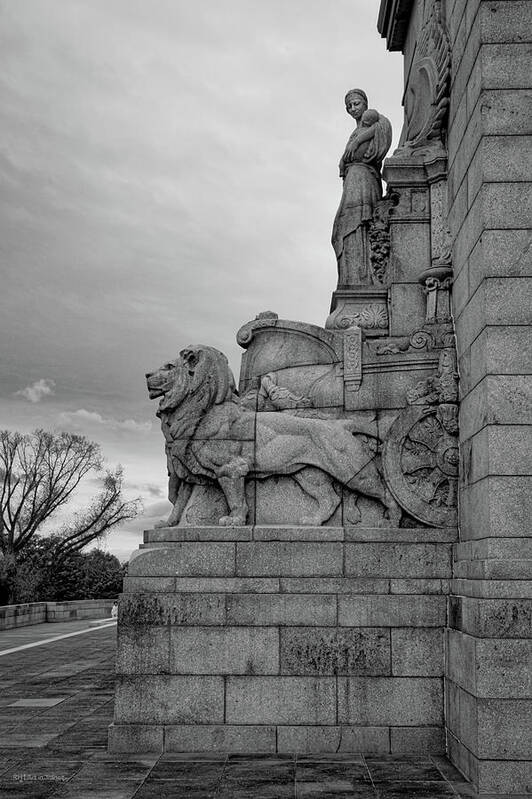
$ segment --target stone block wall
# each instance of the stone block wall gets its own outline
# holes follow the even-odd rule
[[[47,622],[61,622],[79,619],[87,619],[110,618],[113,603],[113,599],[92,599],[90,600],[75,600],[60,602],[51,602],[25,603],[0,607],[0,630],[9,629]]]
[[[447,647],[447,720],[450,756],[482,794],[521,795],[532,791],[531,684],[532,640],[532,589],[529,581],[532,552],[530,533],[532,485],[532,326],[531,172],[532,94],[530,90],[530,56],[532,33],[532,4],[525,2],[456,1],[447,4],[447,23],[452,49],[452,68],[449,123],[449,221],[453,242],[454,289],[453,295],[461,389],[460,435],[461,439],[460,543],[456,546]]]
[[[0,630],[4,630],[41,623],[46,621],[46,607],[47,603],[43,602],[37,603],[25,603],[0,607]]]
[[[387,753],[444,752],[443,650],[453,529],[249,527],[233,528],[169,528],[146,532],[144,547],[132,559],[120,604],[115,715],[109,741],[111,750],[315,752],[356,751]]]
[[[75,620],[89,619],[110,618],[114,599],[89,599],[87,600],[73,600],[61,602],[46,602],[46,622],[61,622]]]
[[[532,100],[530,62],[532,34],[532,3],[521,0],[408,0],[399,3],[382,0],[378,26],[390,49],[404,52],[405,98],[424,95],[415,66],[423,27],[433,14],[442,20],[450,47],[450,77],[446,90],[449,102],[444,132],[437,146],[446,153],[448,168],[448,225],[452,244],[453,306],[460,381],[460,435],[459,542],[454,548],[448,628],[446,635],[446,719],[448,754],[483,796],[520,797],[532,793],[532,759],[530,669],[532,658],[532,609],[530,520],[532,516],[532,239],[531,234]],[[409,153],[423,161],[434,145],[434,140]]]

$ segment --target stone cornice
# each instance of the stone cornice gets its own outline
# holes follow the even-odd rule
[[[377,28],[382,37],[386,39],[387,49],[391,51],[402,51],[406,36],[410,14],[415,0],[381,0],[377,24]]]

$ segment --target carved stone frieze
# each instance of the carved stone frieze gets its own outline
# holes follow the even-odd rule
[[[456,434],[449,433],[449,426],[457,423],[452,414],[445,414],[443,408],[426,405],[413,405],[402,412],[390,431],[390,436],[385,445],[383,460],[386,478],[390,489],[401,506],[412,516],[425,524],[435,526],[454,526],[457,520],[456,511],[458,467],[458,440]],[[456,411],[458,407],[450,406]]]
[[[247,347],[253,338],[257,330],[274,326],[279,317],[277,313],[270,311],[259,312],[255,318],[255,319],[247,323],[240,328],[237,333],[237,341],[243,348]]]
[[[386,524],[397,527],[402,512],[386,485],[376,461],[376,443],[366,435],[367,421],[365,416],[339,419],[306,418],[290,412],[267,411],[253,412],[241,404],[226,357],[215,348],[204,346],[191,346],[182,351],[177,359],[146,375],[150,399],[160,398],[157,412],[165,439],[169,480],[169,498],[173,505],[170,517],[159,526],[175,526],[179,524],[195,485],[215,485],[223,492],[229,511],[219,519],[219,525],[236,526],[247,524],[249,509],[246,496],[246,480],[291,476],[306,496],[317,505],[312,514],[301,518],[300,524],[320,525],[327,521],[338,507],[339,499],[334,487],[335,482],[351,491],[376,500],[384,506]],[[265,393],[271,399],[290,405],[302,400],[272,380],[265,381]]]
[[[363,307],[358,311],[351,314],[342,316],[336,320],[336,328],[343,330],[356,325],[367,330],[371,330],[386,329],[388,325],[388,314],[386,308],[378,305],[368,305]]]
[[[390,224],[389,217],[391,209],[398,203],[398,197],[397,193],[391,193],[376,204],[372,220],[369,226],[368,236],[369,240],[371,269],[373,274],[374,282],[382,285],[386,284],[389,273],[390,239]]]
[[[442,144],[449,103],[449,90],[451,59],[451,51],[448,36],[444,25],[440,0],[434,0],[428,6],[428,15],[424,22],[417,42],[416,53],[411,69],[408,85],[403,101],[405,110],[405,122],[399,150],[395,154],[402,154]]]
[[[412,332],[410,336],[389,338],[377,345],[375,352],[377,356],[382,356],[418,350],[422,350],[431,351],[454,346],[454,332],[452,322],[446,323],[436,323],[428,324],[423,327]]]
[[[263,375],[280,370],[312,365],[341,365],[343,358],[343,337],[337,332],[304,322],[282,319],[272,312],[268,311],[260,314],[254,319],[244,324],[237,332],[237,341],[245,351],[242,360],[239,384],[239,391],[242,397],[251,389],[256,389]]]
[[[363,330],[366,337],[372,338],[386,335],[389,327],[388,302],[388,294],[385,288],[361,287],[356,289],[346,289],[334,291],[331,307],[331,312],[325,324],[325,328],[340,331],[345,331],[355,325]]]
[[[312,407],[312,400],[304,395],[294,393],[287,387],[283,385],[279,385],[278,377],[276,373],[265,374],[261,379],[258,390],[251,389],[241,400],[242,406],[251,410],[263,411],[264,410],[277,410],[290,412],[299,409]]]
[[[417,382],[407,393],[408,407],[400,413],[390,429],[383,450],[383,467],[388,486],[400,505],[412,516],[425,524],[437,526],[454,526],[457,521],[457,488],[459,457],[458,450],[458,377],[456,369],[456,355],[454,349],[448,348],[442,351],[436,376]]]
[[[356,391],[360,388],[362,377],[362,332],[360,327],[353,326],[344,334],[344,378],[345,390],[349,392]]]

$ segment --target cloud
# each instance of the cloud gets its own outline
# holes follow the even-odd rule
[[[25,388],[15,392],[15,396],[19,396],[33,403],[38,403],[46,396],[54,394],[55,382],[52,380],[41,378],[32,384],[25,387]]]
[[[143,531],[153,529],[156,523],[168,517],[172,507],[168,500],[162,500],[145,507],[143,512],[134,519],[129,520],[121,526],[110,531],[105,546],[107,550],[118,557],[122,561],[127,561],[143,540]]]
[[[137,533],[147,529],[152,529],[156,523],[162,519],[167,518],[172,508],[171,503],[167,500],[160,500],[144,507],[142,513],[133,519],[127,520],[124,525],[117,529],[121,531],[126,531],[132,533]]]
[[[163,497],[165,492],[161,486],[153,483],[128,483],[127,488],[132,491],[139,491],[152,497],[157,497],[155,498]]]
[[[117,0],[106,2],[44,0],[2,4],[0,94],[0,182],[0,242],[11,268],[2,275],[0,318],[7,349],[0,368],[0,412],[13,429],[64,428],[98,441],[110,463],[122,463],[126,477],[141,485],[164,483],[166,468],[163,446],[142,375],[192,342],[212,343],[227,354],[237,379],[242,352],[234,332],[266,307],[286,318],[324,324],[336,279],[336,262],[329,235],[342,190],[336,166],[352,128],[342,100],[349,86],[363,85],[373,106],[390,117],[397,137],[402,126],[402,54],[387,54],[375,28],[376,4],[341,0],[306,0],[305,4],[279,0],[228,0],[222,3],[188,3],[184,0],[159,0],[154,4]],[[45,374],[56,381],[62,404],[39,389],[29,392],[35,379]],[[170,512],[164,509],[139,523],[147,528]],[[141,490],[149,503],[158,496]]]
[[[73,427],[78,429],[87,426],[97,426],[112,430],[132,432],[138,434],[142,434],[150,432],[152,428],[152,421],[144,422],[137,422],[133,419],[118,420],[113,418],[102,416],[100,413],[91,411],[82,408],[75,411],[69,412],[63,412],[58,416],[58,421],[61,426]]]
[[[164,488],[160,485],[152,482],[137,482],[125,481],[124,488],[131,492],[136,492],[146,496],[150,501],[154,498],[161,498],[165,496],[166,492],[166,485]]]

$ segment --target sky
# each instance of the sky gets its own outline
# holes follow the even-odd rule
[[[391,119],[396,147],[402,122],[402,56],[388,52],[376,29],[379,0],[89,0],[0,0],[0,336],[0,427],[27,432],[38,427],[80,433],[99,443],[109,465],[123,464],[126,497],[141,496],[145,508],[143,516],[110,533],[104,547],[124,561],[142,540],[142,532],[168,513],[164,443],[143,376],[190,344],[211,344],[226,353],[238,380],[241,352],[234,336],[241,325],[267,309],[282,317],[324,325],[336,279],[336,262],[329,238],[341,191],[337,164],[353,126],[342,102],[347,89],[357,86],[368,92],[369,104]],[[96,487],[90,480],[72,504],[83,504]]]

